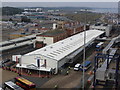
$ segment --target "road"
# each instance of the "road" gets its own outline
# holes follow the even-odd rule
[[[10,80],[19,75],[15,73],[9,71],[3,70],[0,68],[0,84],[2,84],[6,81]]]
[[[63,88],[72,88],[77,86],[78,84],[79,82],[80,84],[80,80],[82,76],[82,72],[78,71],[79,72],[71,70],[69,71],[71,72],[67,75],[57,75],[50,80],[40,87],[41,88],[54,88],[55,85],[58,85],[58,87]]]

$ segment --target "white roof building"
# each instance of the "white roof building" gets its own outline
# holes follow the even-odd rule
[[[84,32],[82,32],[80,33],[75,35],[67,38],[63,40],[59,41],[55,43],[42,48],[26,54],[22,56],[21,61],[21,65],[20,67],[27,65],[33,64],[37,66],[38,66],[37,60],[39,57],[40,61],[40,66],[41,68],[43,63],[44,65],[44,60],[46,60],[46,67],[49,68],[47,67],[54,69],[56,69],[56,74],[57,72],[59,67],[60,67],[66,63],[67,61],[65,60],[65,56],[66,57],[72,53],[73,53],[77,50],[83,47],[84,43]],[[86,31],[86,44],[90,43],[90,41],[92,41],[99,36],[104,33],[104,31],[94,30],[90,30]],[[18,65],[17,65],[18,67],[20,66]]]
[[[40,54],[48,57],[51,58],[58,60],[60,60],[66,56],[73,52],[82,46],[83,46],[84,40],[84,32],[80,33],[76,35],[72,36],[68,38],[55,43],[50,45],[37,50],[26,54],[24,55],[27,55]],[[103,33],[103,31],[93,30],[88,30],[90,31],[86,31],[86,37],[87,35],[86,39],[86,43],[87,43],[98,36]]]
[[[108,36],[110,36],[110,33],[112,29],[112,25],[106,25],[102,24],[100,25],[92,25],[91,24],[90,29],[95,30],[93,29],[98,30],[105,31],[105,35]]]

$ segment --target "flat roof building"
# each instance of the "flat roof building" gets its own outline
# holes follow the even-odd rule
[[[28,65],[36,65],[34,66],[39,67],[35,69],[42,71],[51,71],[49,70],[54,69],[55,71],[55,73],[57,73],[59,68],[69,61],[66,57],[78,50],[81,49],[83,49],[84,41],[84,32],[82,32],[80,33],[65,39],[57,42],[53,44],[46,46],[42,48],[26,54],[22,56],[21,55],[21,60],[19,64],[17,64],[17,67],[23,68],[27,68],[29,69]],[[104,31],[94,30],[89,30],[87,31],[86,32],[86,45],[90,44],[93,41],[102,34],[104,33]]]
[[[104,24],[94,24],[96,25],[92,25],[91,24],[90,29],[95,30],[105,31],[105,34],[108,38],[110,35],[110,33],[112,29],[112,25]]]

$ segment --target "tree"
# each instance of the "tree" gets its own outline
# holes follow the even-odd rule
[[[8,7],[4,7],[0,8],[1,10],[2,8],[2,15],[10,15],[21,14],[24,10],[20,8]]]
[[[12,17],[11,19],[10,17],[9,21],[13,21]]]
[[[21,18],[21,22],[31,22],[31,18],[30,20],[27,16],[22,16]]]

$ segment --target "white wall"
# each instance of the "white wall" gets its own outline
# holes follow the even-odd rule
[[[44,41],[44,43],[46,43],[48,45],[55,43],[53,41],[53,37],[46,37]]]
[[[46,44],[49,45],[54,43],[53,37],[47,37],[37,36],[36,39],[38,41],[42,41]]]
[[[110,34],[111,29],[112,31],[112,26],[108,26],[106,29],[106,36],[109,36]]]
[[[44,64],[44,60],[46,60],[46,67],[50,68],[54,68],[52,69],[56,68],[56,74],[58,70],[57,65],[58,67],[57,62],[57,61],[43,56],[39,55],[24,55],[26,56],[22,56],[21,60],[21,64],[28,65],[33,64],[37,66],[37,58],[41,59],[40,60],[40,66]]]
[[[21,59],[21,55],[12,55],[12,61],[15,61],[16,63],[17,59]]]
[[[29,65],[32,64],[37,65],[37,61],[35,56],[33,55],[25,55],[27,56],[22,56],[21,60],[21,64]]]
[[[90,29],[95,30],[93,29],[98,30],[105,31],[106,36],[109,36],[110,34],[111,29],[112,31],[112,26],[111,25],[105,26],[96,26],[92,25],[91,27],[90,25]]]

